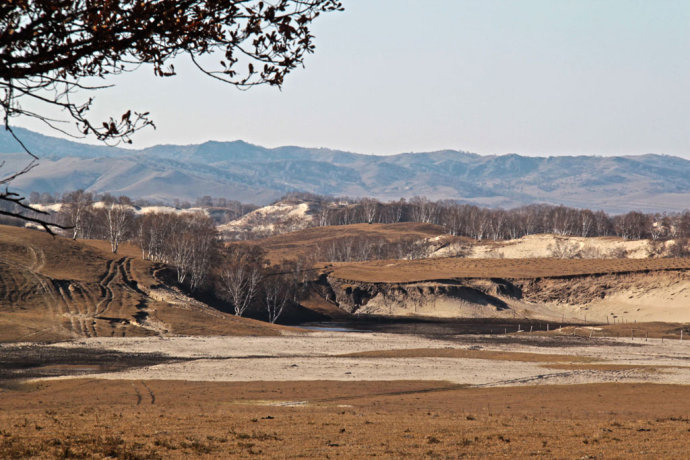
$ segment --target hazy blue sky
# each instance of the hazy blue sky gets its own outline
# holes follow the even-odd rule
[[[315,26],[317,53],[307,58],[306,67],[289,76],[282,91],[266,87],[243,92],[205,77],[183,63],[178,64],[179,75],[171,79],[154,78],[148,67],[117,79],[118,87],[96,96],[96,106],[118,115],[128,108],[151,111],[159,129],[137,134],[134,147],[165,143],[198,143],[207,140],[244,140],[265,146],[294,145],[335,148],[365,153],[383,154],[451,148],[486,154],[520,153],[529,155],[666,153],[690,158],[690,0],[520,0],[344,0],[347,12],[320,17]]]

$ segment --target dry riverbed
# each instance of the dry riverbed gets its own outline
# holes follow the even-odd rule
[[[686,458],[690,429],[690,342],[676,340],[586,337],[561,334],[449,335],[438,338],[399,334],[328,332],[292,333],[276,337],[91,338],[53,344],[0,345],[0,410],[0,458],[334,458],[460,458]]]
[[[44,354],[50,354],[50,349],[61,354],[70,349],[80,352],[115,353],[136,358],[131,367],[122,366],[111,369],[97,369],[91,377],[102,379],[216,381],[232,382],[251,381],[382,381],[405,380],[443,381],[472,386],[504,386],[546,384],[572,384],[618,382],[686,384],[690,381],[690,341],[635,338],[592,338],[553,334],[548,336],[524,334],[492,335],[464,335],[436,338],[397,334],[332,332],[290,333],[275,337],[180,337],[158,338],[93,338],[44,346]],[[53,378],[72,378],[67,375]],[[142,358],[151,355],[150,361]]]

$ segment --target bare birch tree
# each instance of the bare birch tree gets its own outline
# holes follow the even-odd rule
[[[295,287],[294,280],[285,275],[275,275],[266,279],[263,284],[263,298],[268,316],[269,322],[274,323],[279,318],[288,304],[295,300]]]
[[[132,209],[129,205],[122,204],[111,200],[108,200],[103,202],[103,206],[100,210],[101,218],[101,224],[103,225],[106,238],[110,243],[112,252],[116,254],[121,243],[126,240],[131,229],[134,215]]]
[[[84,238],[84,234],[85,220],[93,202],[93,195],[83,190],[78,190],[67,194],[63,198],[63,205],[61,212],[66,218],[68,226],[73,227],[71,231],[73,240],[80,238]]]
[[[233,306],[235,315],[239,316],[243,316],[257,294],[262,277],[261,268],[254,264],[249,264],[242,260],[238,260],[234,263],[225,267],[221,274],[221,288]]]

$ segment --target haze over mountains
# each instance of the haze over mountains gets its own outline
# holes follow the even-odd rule
[[[384,200],[425,196],[431,199],[450,199],[484,206],[509,208],[532,203],[547,203],[604,210],[615,213],[632,210],[653,211],[678,211],[690,207],[690,161],[678,157],[651,154],[638,156],[599,157],[589,156],[526,157],[514,154],[487,156],[452,150],[424,153],[406,153],[389,156],[364,155],[334,150],[287,146],[270,149],[242,142],[207,142],[197,145],[160,145],[140,150],[88,145],[46,136],[16,127],[16,132],[29,149],[41,157],[40,166],[13,182],[13,189],[25,192],[63,192],[81,188],[96,193],[108,192],[113,194],[169,202],[176,199],[193,201],[204,194],[265,205],[292,190],[327,195],[357,197],[369,196]],[[27,157],[7,132],[0,134],[0,154],[5,162],[3,173],[26,164]]]

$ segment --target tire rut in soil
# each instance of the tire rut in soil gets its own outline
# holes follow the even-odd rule
[[[142,401],[142,396],[140,392],[134,383],[132,383],[132,386],[135,392],[137,399],[136,406],[140,405]]]
[[[139,288],[138,283],[135,278],[132,274],[131,267],[132,258],[126,257],[118,261],[118,269],[120,273],[122,279],[125,285],[137,293],[141,295],[147,295]]]
[[[66,315],[69,319],[70,328],[72,333],[82,336],[86,335],[82,329],[82,323],[78,320],[75,321],[76,315],[74,311],[72,311],[70,304],[67,300],[64,294],[60,281],[56,280],[52,280],[53,286],[54,291],[58,294],[57,299],[58,306],[59,304],[64,315]]]
[[[144,381],[141,381],[142,386],[145,388],[150,396],[152,406],[154,403],[155,405],[156,398],[154,393],[150,388]]]
[[[117,262],[109,259],[106,264],[106,272],[99,281],[98,283],[102,298],[95,308],[96,312],[94,316],[99,316],[106,312],[114,298],[114,293],[110,285],[118,273]]]
[[[86,295],[86,290],[80,283],[71,283],[68,289],[71,293],[73,302],[83,306],[85,318],[84,319],[85,325],[91,336],[95,337],[99,336],[95,326],[96,322],[96,317],[95,305],[91,299],[91,298]]]
[[[150,313],[148,306],[149,297],[145,292],[140,289],[136,278],[132,272],[131,265],[133,258],[127,257],[120,260],[118,265],[118,269],[123,282],[127,288],[132,291],[132,295],[137,296],[132,300],[136,301],[137,312],[134,316],[137,324],[145,329],[154,330],[160,336],[167,332],[154,327],[147,323]]]

